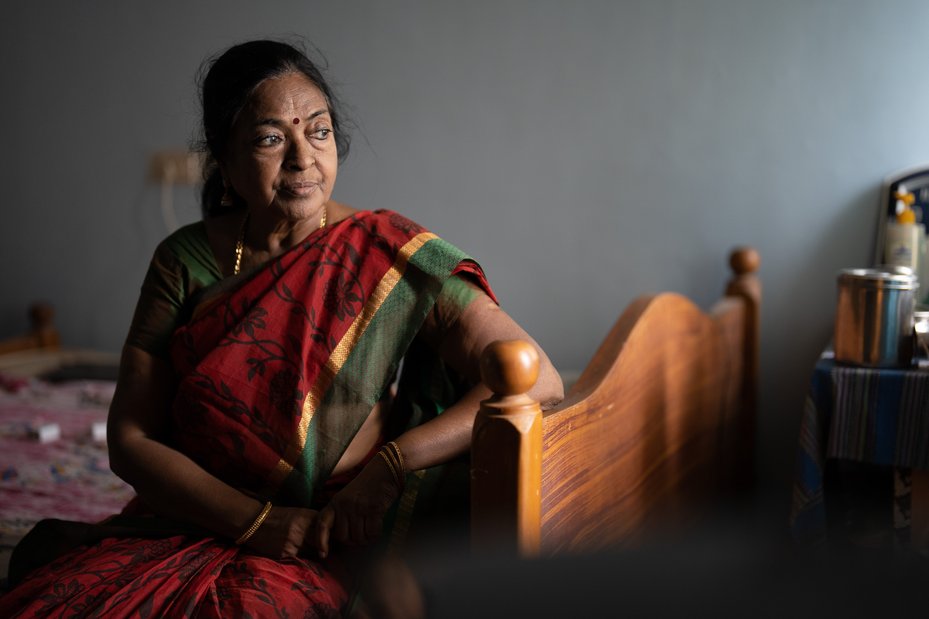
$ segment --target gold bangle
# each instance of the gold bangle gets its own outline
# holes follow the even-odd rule
[[[406,468],[404,462],[403,457],[398,445],[393,441],[391,441],[386,444],[391,447],[393,451],[397,461],[401,474],[406,474]]]
[[[395,481],[399,484],[399,478],[397,470],[395,465],[389,455],[382,449],[377,452],[377,453],[384,461],[387,465]]]
[[[386,445],[377,452],[385,462],[390,470],[396,484],[401,492],[404,488],[405,482],[402,472],[400,471],[397,463],[395,463],[389,449]]]
[[[272,508],[272,503],[268,501],[251,525],[248,528],[235,542],[236,546],[243,544],[247,541],[256,533],[269,514]]]

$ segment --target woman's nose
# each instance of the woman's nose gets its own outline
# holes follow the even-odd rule
[[[311,166],[315,161],[315,153],[311,144],[301,136],[301,138],[291,141],[291,146],[288,153],[288,165],[295,169],[305,169]]]

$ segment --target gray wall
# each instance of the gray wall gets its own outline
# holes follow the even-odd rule
[[[921,29],[929,20],[929,4],[918,0],[614,0],[571,2],[258,2],[218,0],[207,2],[5,2],[0,29],[3,217],[0,227],[0,337],[25,330],[24,307],[39,297],[56,304],[66,345],[116,350],[120,346],[150,252],[166,230],[159,214],[159,189],[145,179],[150,153],[186,145],[196,125],[195,73],[203,57],[242,39],[272,35],[302,35],[321,48],[359,126],[350,160],[342,169],[335,196],[357,207],[398,209],[457,243],[482,261],[506,309],[537,337],[560,368],[581,368],[622,308],[638,293],[667,289],[689,294],[705,306],[724,285],[727,249],[740,242],[759,248],[766,294],[763,321],[763,407],[759,426],[761,477],[775,492],[774,517],[786,515],[794,448],[807,376],[831,329],[836,269],[870,263],[881,179],[893,171],[929,160],[929,59]],[[197,214],[193,190],[180,187],[173,197],[185,220]]]

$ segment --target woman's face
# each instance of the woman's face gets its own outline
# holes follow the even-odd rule
[[[338,169],[338,156],[328,104],[323,93],[302,73],[288,73],[281,76],[267,79],[259,84],[233,124],[225,155],[219,163],[225,179],[253,212],[264,211],[288,220],[298,220],[316,216],[331,196]]]

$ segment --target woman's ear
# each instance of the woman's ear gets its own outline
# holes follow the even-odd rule
[[[234,190],[229,181],[223,162],[216,160],[216,162],[223,190],[220,201],[220,205],[225,208],[231,207],[234,203]]]

